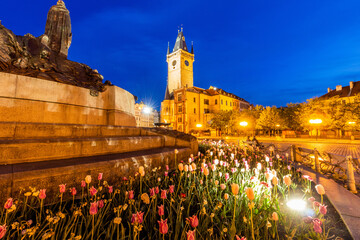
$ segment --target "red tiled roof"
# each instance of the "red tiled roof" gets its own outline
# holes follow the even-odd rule
[[[351,97],[356,95],[360,93],[360,81],[356,81],[358,82],[353,82],[353,87],[354,88],[350,89],[350,86],[341,87],[343,88],[341,90],[337,90],[335,89],[318,98],[321,99],[328,99],[337,96],[341,97],[339,98],[346,97]]]

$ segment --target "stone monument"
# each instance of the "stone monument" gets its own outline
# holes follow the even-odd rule
[[[56,5],[51,7],[48,13],[45,30],[45,34],[38,37],[28,34],[24,36],[16,36],[13,32],[6,28],[0,23],[0,72],[4,72],[43,79],[59,82],[101,91],[105,91],[105,85],[112,85],[109,81],[103,84],[103,76],[99,74],[97,70],[93,70],[88,66],[84,64],[71,61],[67,59],[68,51],[71,44],[72,37],[70,15],[63,1],[59,0]]]

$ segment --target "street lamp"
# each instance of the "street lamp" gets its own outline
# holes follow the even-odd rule
[[[245,136],[246,134],[245,129],[247,125],[248,127],[248,122],[244,121],[243,121],[239,123],[241,127],[242,126],[244,128]]]
[[[196,125],[197,128],[201,128],[202,126],[203,125],[199,123],[197,124]]]
[[[147,106],[146,105],[143,109],[143,113],[147,115],[147,124],[149,128],[150,126],[150,119],[149,121],[150,114],[152,110],[152,108]]]
[[[315,124],[313,125],[317,126],[322,123],[322,119],[310,119],[309,122],[311,124]],[[316,140],[317,142],[318,134],[318,128],[316,128]]]

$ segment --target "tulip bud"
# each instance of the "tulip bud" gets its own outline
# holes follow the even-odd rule
[[[178,166],[179,171],[181,171],[181,173],[184,169],[184,165],[181,163],[179,163]]]
[[[247,188],[246,191],[247,196],[249,199],[251,201],[255,199],[254,192],[252,188]]]
[[[287,175],[283,177],[284,183],[288,186],[290,186],[292,182],[290,177]]]
[[[272,220],[277,221],[278,221],[278,214],[275,212],[273,212],[272,215]]]
[[[239,185],[234,183],[232,184],[231,185],[232,192],[235,196],[236,195],[239,193]]]
[[[224,195],[224,199],[227,200],[228,200],[229,196],[226,192]]]
[[[318,194],[320,195],[324,195],[325,194],[325,190],[323,186],[320,184],[319,184],[315,186],[315,188]]]

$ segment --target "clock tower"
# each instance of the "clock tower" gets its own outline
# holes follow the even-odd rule
[[[170,54],[170,50],[168,46],[167,56],[168,70],[168,75],[167,90],[170,95],[173,93],[174,89],[177,89],[185,87],[193,87],[193,63],[194,61],[193,46],[191,46],[191,51],[188,50],[183,32],[183,28],[178,33],[173,51]]]

